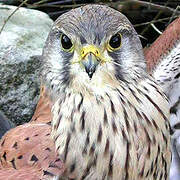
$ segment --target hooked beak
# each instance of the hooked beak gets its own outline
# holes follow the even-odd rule
[[[89,53],[86,57],[82,62],[83,66],[84,65],[87,75],[88,73],[89,78],[92,78],[93,75],[96,70],[96,68],[99,63],[99,62],[96,57],[96,56],[93,55],[95,54]]]
[[[93,75],[96,70],[97,67],[100,62],[100,57],[99,59],[100,54],[99,50],[94,46],[92,45],[88,45],[90,46],[87,46],[83,48],[82,49],[81,53],[82,61],[83,67],[84,65],[85,70],[89,77],[91,79]]]

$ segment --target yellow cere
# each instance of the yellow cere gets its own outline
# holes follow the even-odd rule
[[[103,62],[107,62],[107,61],[100,52],[98,48],[96,46],[92,45],[89,45],[85,46],[82,48],[80,54],[81,52],[81,57],[83,60],[85,56],[90,53],[94,54],[101,63]]]

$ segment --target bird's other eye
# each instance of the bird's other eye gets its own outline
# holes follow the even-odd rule
[[[61,37],[61,43],[62,47],[65,51],[69,51],[72,50],[73,46],[72,42],[70,38],[64,34],[62,34]]]
[[[110,38],[108,45],[108,49],[111,51],[118,50],[121,46],[121,41],[122,37],[120,33],[118,33],[114,35]]]

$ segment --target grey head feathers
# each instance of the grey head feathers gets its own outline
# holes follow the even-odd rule
[[[71,72],[72,66],[71,61],[73,58],[77,58],[78,50],[76,54],[75,51],[70,53],[62,50],[61,45],[60,38],[61,34],[67,35],[72,41],[76,49],[80,48],[88,44],[92,44],[96,46],[103,51],[101,53],[106,53],[105,47],[111,37],[115,34],[119,32],[122,36],[122,43],[121,48],[117,51],[111,52],[107,52],[107,56],[111,58],[113,62],[114,74],[117,80],[130,82],[132,79],[136,80],[147,76],[146,71],[146,66],[143,53],[141,44],[137,34],[133,27],[129,21],[124,15],[117,11],[109,7],[101,5],[89,5],[74,9],[60,16],[55,22],[50,32],[43,51],[43,55],[44,63],[42,73],[42,79],[52,90],[55,86],[57,91],[67,88],[72,80]],[[111,65],[107,65],[107,67]]]

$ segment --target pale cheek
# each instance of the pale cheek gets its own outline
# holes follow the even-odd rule
[[[59,55],[55,54],[57,53],[53,53],[49,56],[51,57],[50,62],[53,69],[60,69],[58,70],[62,69],[63,65],[63,58]]]
[[[86,74],[85,69],[84,69],[82,64],[80,63],[81,59],[81,58],[75,50],[73,57],[70,61],[71,67],[70,74],[75,78],[77,78],[78,77],[83,79],[85,75],[86,78]]]
[[[114,60],[109,56],[107,50],[105,52],[104,50],[103,57],[106,61],[106,63],[103,63],[101,67],[101,69],[104,69],[104,71],[113,72],[114,72],[114,63],[113,65]]]
[[[70,61],[71,64],[75,64],[78,63],[81,59],[81,58],[75,49],[73,56],[73,57]]]

